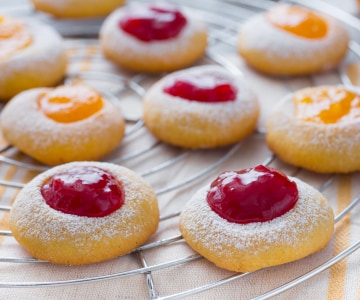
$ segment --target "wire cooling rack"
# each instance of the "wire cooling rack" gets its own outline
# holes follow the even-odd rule
[[[178,218],[181,206],[200,185],[211,180],[221,171],[228,169],[237,169],[258,164],[270,165],[282,170],[289,175],[304,179],[330,197],[335,185],[341,176],[316,174],[284,164],[265,148],[263,123],[260,120],[257,132],[244,141],[233,146],[214,150],[184,150],[161,143],[153,138],[146,130],[141,119],[141,100],[148,87],[160,77],[122,72],[103,59],[96,36],[102,20],[83,21],[68,21],[54,20],[45,15],[33,11],[28,5],[12,8],[11,13],[17,15],[34,16],[55,26],[66,38],[66,44],[71,60],[66,83],[81,81],[94,86],[121,108],[128,123],[125,138],[121,145],[104,160],[124,165],[136,171],[152,184],[159,198],[161,210],[161,224]],[[360,20],[324,2],[316,1],[290,1],[324,12],[337,18],[347,26],[352,36],[348,56],[343,65],[333,72],[301,78],[265,78],[261,75],[240,68],[234,48],[237,32],[242,22],[254,14],[266,10],[280,1],[265,1],[261,0],[237,1],[200,0],[196,1],[182,0],[176,2],[198,12],[209,26],[209,45],[206,57],[198,64],[219,64],[238,75],[255,79],[258,88],[257,92],[264,95],[271,89],[275,96],[284,92],[290,92],[300,87],[325,83],[335,83],[352,84],[354,79],[348,76],[347,67],[360,58],[359,32]],[[154,239],[126,256],[133,256],[140,266],[123,271],[90,274],[86,272],[71,279],[58,279],[48,280],[46,273],[36,281],[25,281],[14,275],[14,282],[0,282],[0,288],[31,288],[73,285],[110,280],[121,280],[127,277],[142,275],[147,287],[149,299],[175,299],[202,293],[236,281],[241,285],[241,280],[252,273],[239,274],[227,272],[221,277],[199,286],[166,294],[154,278],[155,272],[163,270],[173,270],[175,278],[176,266],[189,265],[193,268],[193,262],[204,259],[199,255],[192,253],[186,256],[153,264],[147,260],[147,253],[157,251],[172,244],[185,244],[180,234],[175,230],[168,233],[164,235],[156,235]],[[0,168],[0,185],[15,192],[23,187],[30,178],[48,167],[39,164],[7,144],[0,149],[1,168],[12,168],[23,175],[8,178]],[[324,258],[322,262],[287,282],[283,282],[253,299],[268,299],[295,287],[342,261],[360,248],[359,240],[334,256]],[[23,266],[28,264],[41,265],[49,263],[26,257],[0,257],[0,262]],[[336,214],[336,224],[351,213],[360,200],[360,195],[355,195],[350,203]],[[5,238],[12,239],[11,231],[1,229],[0,234]],[[265,110],[273,105],[272,99],[261,102]],[[11,205],[2,204],[0,210],[6,213],[11,210]],[[191,174],[186,167],[191,164]],[[258,154],[252,149],[261,149]]]

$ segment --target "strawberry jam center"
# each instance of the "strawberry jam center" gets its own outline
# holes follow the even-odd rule
[[[61,86],[41,95],[38,101],[39,108],[47,117],[52,119],[57,122],[68,123],[79,121],[87,118],[99,111],[103,106],[103,100],[99,93],[93,89],[89,87],[78,85],[80,86]]]
[[[121,207],[124,202],[124,193],[120,183],[116,180],[114,176],[102,169],[96,167],[86,166],[79,166],[53,176],[41,187],[41,193],[47,204],[54,209],[67,214],[90,217],[102,217],[110,214]]]
[[[128,15],[122,17],[119,23],[120,28],[129,34],[145,42],[149,42],[155,40],[165,40],[176,37],[187,23],[185,16],[175,7],[171,5],[161,4],[152,5],[141,7],[136,7],[136,9],[130,11]]]
[[[237,97],[237,90],[231,83],[224,79],[210,74],[203,74],[198,76],[193,75],[189,75],[183,78],[178,78],[173,81],[169,82],[163,89],[164,92],[172,96],[178,97],[189,100],[193,101],[204,102],[220,102],[235,101]]]
[[[279,28],[301,37],[312,39],[323,38],[327,33],[327,24],[325,20],[313,12],[307,9],[301,7],[295,6],[280,5],[270,10],[266,15],[268,21],[275,26]]]
[[[293,102],[295,106],[295,115],[297,119],[311,122],[329,124],[342,123],[352,121],[360,117],[360,96],[344,88],[335,86],[333,87],[325,86],[323,87],[319,87],[297,92],[293,98]]]
[[[266,167],[262,165],[258,165],[253,168],[246,169],[239,171],[229,171],[221,173],[211,184],[210,189],[207,194],[207,201],[212,210],[222,217],[230,222],[244,224],[255,222],[265,222],[271,220],[284,214],[294,207],[298,199],[298,190],[295,182],[291,181],[282,173],[274,169]]]

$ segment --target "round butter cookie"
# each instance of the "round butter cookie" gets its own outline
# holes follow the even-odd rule
[[[7,100],[19,93],[23,91],[31,88],[51,86],[56,84],[61,81],[66,72],[67,64],[67,57],[61,36],[53,29],[49,26],[34,20],[15,18],[0,15],[0,100]]]
[[[151,187],[138,175],[129,169],[113,164],[101,162],[73,162],[52,168],[34,178],[20,191],[15,200],[10,213],[10,228],[15,239],[32,255],[36,258],[60,264],[68,264],[73,265],[95,263],[126,254],[142,244],[157,230],[159,219],[159,212],[156,194]]]
[[[249,19],[242,26],[239,32],[237,45],[238,51],[245,61],[255,69],[265,73],[276,75],[302,75],[330,70],[337,66],[347,53],[349,38],[347,31],[338,21],[323,14],[318,12],[314,12],[304,7],[292,5],[277,5],[265,13],[259,14]]]
[[[48,165],[55,165],[77,160],[97,160],[114,150],[123,138],[125,129],[125,123],[120,110],[111,102],[99,94],[95,89],[82,85],[69,86],[65,85],[54,88],[38,88],[25,91],[12,98],[5,106],[0,116],[0,126],[3,136],[7,142],[37,160]]]
[[[152,86],[145,95],[143,106],[143,115],[144,123],[151,133],[161,141],[177,146],[188,148],[213,148],[232,144],[240,141],[252,133],[256,126],[259,113],[259,106],[257,98],[241,78],[236,76],[219,66],[211,65],[188,68],[184,70],[175,72],[164,77]]]
[[[205,25],[194,13],[171,4],[152,4],[138,3],[125,6],[115,11],[106,19],[101,28],[100,33],[100,44],[105,57],[122,68],[134,71],[155,73],[172,71],[186,67],[194,63],[204,55],[207,45],[207,29]]]
[[[239,171],[226,171],[222,173],[211,183],[203,187],[189,200],[180,217],[180,230],[185,240],[191,248],[219,267],[236,272],[249,272],[298,260],[323,249],[331,239],[334,229],[334,215],[331,206],[321,193],[299,179],[288,177],[284,174],[274,169],[260,165]]]
[[[360,170],[360,154],[358,150],[360,146],[360,115],[359,111],[360,95],[359,90],[339,85],[333,86],[319,86],[302,89],[286,96],[279,104],[270,115],[266,127],[266,141],[270,149],[281,159],[287,163],[321,173],[346,173]]]
[[[36,10],[44,12],[50,14],[55,17],[60,18],[82,18],[99,17],[103,17],[107,15],[117,8],[122,5],[127,1],[123,0],[100,0],[102,1],[94,0],[63,0],[59,1],[55,0],[30,0]]]

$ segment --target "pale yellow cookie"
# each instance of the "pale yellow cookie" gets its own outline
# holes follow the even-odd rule
[[[125,3],[125,0],[100,0],[102,1],[94,0],[63,0],[59,1],[55,0],[30,0],[34,6],[35,9],[52,15],[53,16],[59,18],[81,18],[98,17],[102,17],[107,15],[117,8]]]
[[[153,72],[165,72],[172,71],[189,66],[194,63],[204,55],[207,45],[207,29],[205,25],[196,14],[188,10],[171,6],[168,12],[162,14],[158,13],[155,15],[166,15],[159,18],[173,18],[171,12],[176,8],[183,16],[187,22],[176,35],[169,38],[153,39],[145,41],[132,34],[124,31],[120,25],[122,20],[133,14],[148,15],[148,7],[159,6],[152,4],[139,3],[122,7],[114,12],[105,20],[100,31],[100,39],[101,47],[105,57],[122,68],[134,71],[155,73]],[[146,25],[144,30],[150,30],[151,25]],[[165,4],[164,8],[160,5],[159,8],[168,9]]]
[[[303,7],[291,5],[281,5],[275,7],[264,13],[258,14],[244,22],[241,27],[239,32],[237,45],[238,51],[245,61],[252,67],[262,72],[277,75],[302,75],[317,72],[326,71],[332,69],[338,65],[347,53],[349,38],[347,31],[341,23],[334,19],[321,13],[312,11]]]
[[[360,139],[359,135],[360,127],[359,109],[360,97],[359,91],[353,88],[341,86],[319,86],[299,90],[285,97],[269,116],[266,132],[266,140],[269,147],[279,158],[288,163],[317,172],[326,173],[345,173],[360,170],[360,154],[358,150],[360,146]]]
[[[118,146],[124,135],[125,123],[119,108],[92,88],[85,86],[61,86],[56,88],[39,88],[26,91],[19,94],[7,103],[0,115],[0,127],[6,141],[28,155],[43,163],[50,165],[55,165],[78,160],[97,160],[114,150]]]
[[[20,191],[15,200],[10,213],[10,226],[13,236],[30,254],[39,259],[61,264],[87,264],[102,261],[126,254],[146,241],[157,230],[159,219],[159,212],[156,194],[151,187],[139,175],[128,169],[114,164],[97,162],[74,162],[55,167],[37,176],[32,180]],[[103,170],[114,177],[123,193],[123,204],[118,208],[109,214],[97,217],[78,215],[67,212],[63,212],[50,206],[45,200],[42,193],[42,188],[53,176],[79,168],[95,168],[95,170]],[[95,176],[89,175],[91,179]]]
[[[194,250],[219,267],[236,272],[249,272],[294,261],[303,258],[324,248],[331,239],[334,228],[334,216],[332,208],[324,196],[312,187],[296,178],[289,178],[295,182],[299,193],[299,197],[294,207],[282,215],[266,222],[253,222],[245,224],[230,222],[211,209],[207,201],[207,194],[210,189],[210,185],[203,187],[189,200],[180,217],[180,230],[185,240]]]
[[[50,86],[54,85],[60,82],[65,75],[67,66],[67,57],[62,38],[54,29],[47,25],[34,20],[26,19],[18,19],[4,16],[0,16],[0,100],[7,100],[19,93],[25,90],[32,88]]]
[[[243,79],[235,76],[223,68],[218,66],[202,66],[187,69],[170,74],[166,76],[156,83],[149,89],[144,98],[143,111],[143,117],[146,126],[152,134],[160,140],[174,145],[189,148],[213,148],[232,144],[238,142],[251,134],[255,129],[257,123],[259,112],[259,106],[257,98],[248,86],[244,83]],[[164,88],[179,79],[188,79],[192,78],[201,85],[202,80],[213,82],[219,80],[231,86],[236,91],[233,101],[217,102],[217,100],[210,102],[203,102],[195,101],[172,95],[164,91]]]

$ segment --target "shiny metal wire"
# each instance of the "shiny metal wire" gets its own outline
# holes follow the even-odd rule
[[[210,46],[208,50],[206,59],[211,63],[220,64],[238,76],[242,76],[241,72],[219,49],[233,47],[237,31],[242,22],[255,13],[269,8],[279,2],[292,2],[300,4],[322,11],[339,19],[353,30],[358,31],[360,27],[360,20],[322,1],[282,1],[248,0],[240,1],[232,0],[201,0],[197,1],[189,0],[178,1],[174,1],[198,11],[209,25],[210,33]],[[181,235],[176,235],[141,246],[128,255],[137,255],[141,267],[128,271],[69,280],[26,282],[0,282],[0,288],[30,288],[70,285],[114,279],[118,279],[139,274],[144,274],[148,289],[149,299],[177,299],[204,292],[233,281],[239,281],[251,273],[235,274],[212,283],[171,295],[161,296],[152,277],[152,272],[181,264],[186,264],[195,260],[204,259],[199,255],[193,255],[155,265],[148,265],[144,255],[147,250],[161,247],[173,243],[183,242]],[[70,73],[64,83],[70,83],[76,79],[113,83],[115,88],[111,91],[105,90],[101,92],[115,102],[120,102],[122,93],[129,92],[135,94],[140,101],[146,90],[141,84],[149,78],[142,74],[135,74],[131,77],[122,77],[117,75],[91,71],[93,72]],[[360,248],[360,240],[339,254],[305,274],[253,299],[268,299],[284,292],[312,278],[347,257]],[[208,176],[212,171],[221,166],[241,149],[242,142],[224,150],[221,156],[186,179],[169,186],[160,187],[156,192],[159,196],[180,189]],[[68,47],[80,48],[90,44],[96,48],[99,44],[96,39],[73,38],[74,35],[81,35],[92,36],[97,34],[100,24],[96,22],[85,30],[83,25],[59,22],[53,24],[65,35],[71,36],[68,41]],[[180,151],[171,158],[138,173],[143,176],[149,176],[153,174],[175,168],[181,164],[189,157],[196,154],[196,150],[190,151]],[[17,160],[7,153],[15,150],[10,146],[4,146],[0,151],[0,162],[6,164],[29,170],[41,172],[48,168],[33,162]],[[129,153],[125,153],[108,160],[114,163],[125,163],[131,159],[145,155],[159,147],[164,147],[162,143],[155,141],[142,149]],[[46,262],[31,258],[7,257],[0,257],[0,262],[23,264],[28,263],[34,264]],[[127,138],[143,129],[141,118],[125,117],[127,122],[133,125],[126,133]],[[338,222],[360,202],[360,194],[334,219]],[[334,174],[323,181],[318,188],[321,192],[325,191],[337,180]],[[360,46],[358,42],[352,39],[349,50],[355,55],[360,57]],[[0,180],[0,185],[13,188],[21,189],[25,184]],[[352,84],[342,66],[338,70],[342,83],[347,84]],[[272,165],[278,161],[275,155],[271,154],[259,164]],[[179,217],[180,211],[161,216],[161,222]],[[72,61],[80,61],[84,59],[84,54],[77,54],[72,57]],[[11,238],[11,231],[1,230],[0,234],[6,238]],[[97,51],[91,55],[91,59],[101,58]],[[11,210],[10,206],[0,206],[0,210],[5,211]],[[23,8],[19,9],[20,14],[32,13]],[[295,176],[302,170],[294,169],[290,175]],[[263,132],[259,131],[256,135],[263,139]]]

